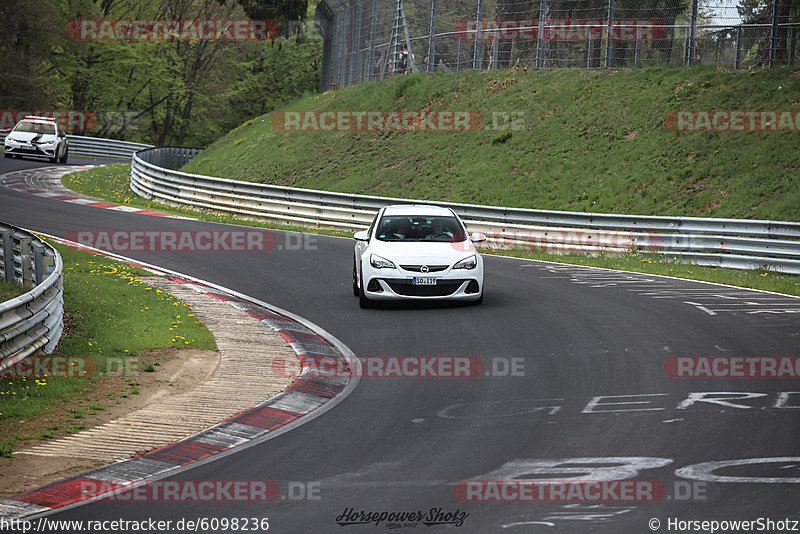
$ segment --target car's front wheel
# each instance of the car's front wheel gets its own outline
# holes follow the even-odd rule
[[[361,309],[371,308],[374,304],[367,298],[365,294],[364,289],[363,277],[362,277],[358,295],[359,297],[359,305]]]
[[[61,163],[67,163],[68,157],[68,147],[64,147],[64,152],[62,156],[59,161]]]
[[[355,265],[355,263],[353,267],[352,282],[352,287],[354,296],[360,296],[357,270]]]
[[[7,158],[12,158],[12,155],[4,151],[4,157]]]

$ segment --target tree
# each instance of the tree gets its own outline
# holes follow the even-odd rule
[[[279,21],[285,20],[298,21],[304,20],[308,11],[309,4],[308,0],[234,0],[244,11],[251,19],[269,19]],[[218,0],[220,4],[225,5],[228,0]]]

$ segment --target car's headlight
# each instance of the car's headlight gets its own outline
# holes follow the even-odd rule
[[[477,265],[477,259],[476,255],[472,255],[468,257],[461,260],[454,265],[452,269],[475,269]]]
[[[371,254],[370,258],[370,262],[371,266],[378,269],[385,268],[396,268],[394,263],[386,259],[375,254]]]
[[[55,142],[53,141],[47,141],[43,142],[36,143],[39,144],[41,146],[47,147],[51,147],[55,145]]]

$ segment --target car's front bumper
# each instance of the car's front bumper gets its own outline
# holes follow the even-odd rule
[[[46,157],[50,158],[55,157],[57,151],[58,145],[44,147],[39,145],[34,144],[14,143],[12,144],[6,143],[4,147],[6,154],[22,155],[33,156]]]
[[[448,277],[437,277],[436,285],[414,285],[412,281],[413,277],[381,276],[373,276],[364,279],[365,289],[364,287],[365,296],[370,300],[450,300],[473,301],[477,300],[481,297],[483,289],[483,277],[474,277],[466,275],[458,278]]]

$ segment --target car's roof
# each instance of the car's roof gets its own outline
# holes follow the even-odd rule
[[[390,206],[387,206],[384,211],[384,215],[406,215],[437,216],[452,216],[452,213],[450,209],[433,205],[394,205]]]
[[[28,119],[43,120],[47,121],[56,122],[57,121],[55,117],[35,116],[25,116],[23,120]]]
[[[19,122],[22,123],[42,124],[49,125],[54,125],[54,126],[58,124],[56,121],[43,118],[26,117]]]

